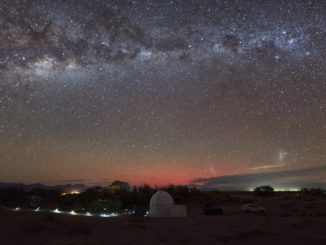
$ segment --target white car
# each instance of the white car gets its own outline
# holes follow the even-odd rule
[[[248,213],[264,213],[265,211],[266,210],[262,207],[258,206],[254,204],[246,204],[242,206],[241,209],[243,212]]]

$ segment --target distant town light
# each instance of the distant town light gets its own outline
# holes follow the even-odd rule
[[[77,214],[73,209],[70,213],[70,215],[77,215]]]
[[[80,191],[76,190],[71,191],[69,194],[76,194],[76,195],[80,194]]]
[[[275,188],[275,191],[278,192],[296,192],[301,190],[298,188],[292,187],[294,188]]]
[[[107,218],[111,216],[108,214],[100,214],[100,217]]]
[[[34,212],[39,212],[40,211],[40,207],[36,207],[38,208],[34,209]]]
[[[61,196],[72,195],[77,195],[81,193],[79,190],[73,190],[69,192],[65,192],[61,193]]]
[[[62,213],[62,211],[60,211],[57,207],[56,209],[52,211],[55,213]]]
[[[100,217],[107,218],[112,217],[116,217],[120,214],[116,213],[113,213],[109,214],[100,214]]]
[[[87,216],[93,216],[90,212],[86,212],[85,216],[86,215]]]
[[[21,208],[19,207],[17,207],[13,210],[16,211],[21,211]]]

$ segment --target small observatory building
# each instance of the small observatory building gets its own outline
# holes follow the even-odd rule
[[[152,217],[172,217],[170,218],[177,217],[187,217],[187,215],[186,206],[182,205],[174,205],[174,203],[173,199],[171,195],[165,191],[158,190],[151,198],[150,201],[150,207],[149,216]]]

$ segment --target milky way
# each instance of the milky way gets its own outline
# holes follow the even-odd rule
[[[321,175],[301,170],[326,165],[326,1],[265,1],[261,0],[241,1],[186,0],[170,1],[141,0],[137,1],[71,0],[14,1],[0,0],[0,181],[57,183],[62,182],[108,183],[118,178],[136,184],[147,183],[154,184],[188,184],[197,179],[213,178],[226,175],[251,174],[274,171],[289,173],[296,170],[295,180],[285,175],[270,184],[282,186],[326,185],[325,167]]]

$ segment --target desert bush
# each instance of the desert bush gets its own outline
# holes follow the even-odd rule
[[[38,233],[44,231],[46,231],[50,229],[46,224],[38,223],[32,223],[30,224],[29,224],[25,226],[24,226],[22,230],[26,232],[33,233]]]
[[[142,230],[146,230],[147,228],[147,226],[142,222],[143,223],[137,222],[131,222],[128,226],[128,227],[140,229]],[[135,221],[137,221],[136,219]]]
[[[323,216],[323,212],[322,211],[318,209],[319,210],[315,210],[314,215],[317,217],[322,217]]]
[[[69,233],[73,235],[90,235],[92,232],[92,227],[90,225],[86,224],[76,224],[74,225],[70,228]]]
[[[282,208],[287,209],[291,206],[287,203],[284,203],[279,206]]]
[[[304,197],[305,196],[322,197],[325,196],[325,191],[323,189],[319,188],[303,188],[302,190],[301,188],[301,193]]]
[[[298,213],[300,211],[296,208],[294,208],[290,210],[292,211],[290,212],[294,213]]]
[[[313,209],[315,207],[313,205],[309,204],[305,206],[305,209]]]
[[[73,240],[59,240],[57,241],[53,241],[47,244],[48,245],[96,245],[97,243],[89,241]]]
[[[46,214],[44,218],[45,221],[49,222],[53,222],[57,219],[56,218],[53,214]]]

